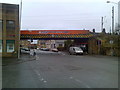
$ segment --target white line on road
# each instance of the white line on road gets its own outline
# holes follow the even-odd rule
[[[76,81],[83,84],[86,88],[90,88],[91,87],[81,81],[77,79],[74,80]]]
[[[38,58],[40,57],[36,56],[36,60],[40,59]]]
[[[44,81],[43,77],[41,80],[42,81]]]
[[[40,77],[41,77],[40,73],[36,70],[34,70],[36,74]]]
[[[44,78],[41,77],[40,73],[36,70],[33,71],[38,75],[39,80],[45,82],[43,83],[47,83],[46,79],[45,81]]]
[[[75,80],[75,81],[80,83],[84,85],[86,88],[90,88],[90,86],[84,83],[80,80],[76,79],[71,76],[72,77],[68,77],[71,79]]]
[[[43,81],[45,83],[48,81]]]
[[[70,79],[73,79],[73,77],[70,77]]]

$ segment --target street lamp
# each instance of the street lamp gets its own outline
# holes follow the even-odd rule
[[[20,7],[19,12],[20,10],[19,17],[19,36],[18,34],[19,39],[19,43],[18,46],[19,44],[18,49],[18,59],[20,59],[20,34],[21,26],[21,22],[22,10],[22,0],[21,0],[20,5]]]
[[[109,1],[106,2],[108,3],[110,3],[119,4],[114,2]]]
[[[114,5],[112,8],[112,35],[114,31]],[[111,1],[107,1],[107,3],[111,3]]]
[[[114,32],[114,5],[112,8],[112,35]],[[108,3],[112,3],[118,5],[118,3],[109,1],[105,2]]]
[[[101,18],[101,31],[104,32],[104,28],[105,30],[104,26],[105,27],[104,25],[106,16],[105,16]]]

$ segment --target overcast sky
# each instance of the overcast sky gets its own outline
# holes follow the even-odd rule
[[[108,0],[23,0],[22,9],[22,24],[21,29],[25,29],[32,30],[30,29],[37,30],[80,30],[84,29],[91,30],[91,32],[93,28],[95,28],[97,32],[101,32],[101,18],[103,15],[104,19],[104,28],[105,26],[107,33],[110,29],[111,23],[111,10],[113,5],[115,6],[115,22],[117,22],[117,4],[108,4],[105,2]],[[5,3],[11,3],[20,4],[20,0],[1,0],[0,2]],[[117,3],[120,0],[110,0]]]

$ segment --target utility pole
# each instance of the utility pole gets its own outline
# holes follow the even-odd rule
[[[112,35],[114,32],[114,5],[112,8]]]

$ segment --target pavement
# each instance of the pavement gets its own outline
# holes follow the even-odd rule
[[[101,56],[97,55],[93,56],[89,55],[69,55],[61,52],[59,53],[56,52],[51,54],[50,52],[42,52],[42,53],[38,51],[36,56],[34,58],[32,55],[32,57],[28,54],[22,54],[20,59],[13,60],[10,60],[9,58],[9,63],[4,61],[8,61],[8,60],[2,60],[5,62],[3,65],[2,69],[3,77],[2,75],[3,83],[3,88],[118,88],[118,59],[117,57]]]

